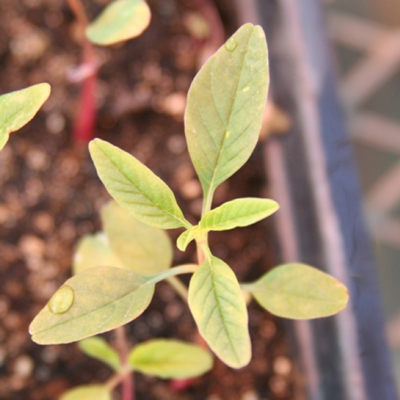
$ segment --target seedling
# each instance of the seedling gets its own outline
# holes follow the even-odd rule
[[[35,342],[42,344],[68,343],[114,329],[135,319],[148,307],[158,282],[172,278],[182,283],[176,276],[182,274],[192,274],[187,295],[189,307],[202,337],[217,357],[232,368],[242,368],[251,361],[251,345],[248,327],[248,312],[242,291],[246,291],[254,297],[261,306],[272,313],[286,318],[305,319],[324,317],[337,313],[346,306],[348,295],[345,286],[332,277],[312,267],[298,263],[285,264],[271,270],[254,282],[240,285],[233,270],[221,259],[214,256],[208,242],[208,232],[228,230],[253,224],[269,216],[278,210],[278,203],[269,199],[248,198],[234,199],[212,210],[213,196],[216,188],[242,167],[249,158],[258,140],[269,84],[267,49],[264,32],[261,27],[245,24],[207,62],[195,78],[189,91],[185,117],[185,133],[191,159],[201,182],[204,196],[201,219],[195,226],[186,219],[169,187],[137,159],[120,149],[100,139],[93,140],[88,147],[100,178],[111,195],[121,208],[141,222],[157,229],[184,229],[176,244],[183,252],[192,240],[196,242],[198,258],[197,263],[169,268],[165,265],[143,270],[122,269],[112,258],[108,266],[84,269],[65,282],[31,324],[30,331]],[[128,250],[123,250],[122,245],[132,246],[136,239],[130,238],[123,220],[114,215],[104,218],[105,212],[103,218],[105,231],[114,254],[123,264]],[[161,245],[157,242],[152,248],[155,253]],[[145,240],[145,228],[138,240]],[[117,237],[121,247],[116,247]]]
[[[78,243],[74,257],[72,272],[76,275],[95,267],[111,265],[115,267],[122,268],[144,276],[150,276],[168,270],[172,264],[173,253],[172,244],[167,234],[163,230],[143,224],[112,201],[103,208],[101,213],[104,231],[91,235],[84,236]],[[212,367],[213,361],[209,352],[195,345],[173,340],[153,340],[137,345],[130,349],[122,349],[120,356],[102,337],[87,338],[79,343],[80,348],[88,355],[106,363],[114,370],[115,374],[103,385],[88,385],[73,389],[65,394],[62,399],[79,399],[79,394],[84,390],[85,396],[96,395],[102,391],[108,393],[106,398],[110,398],[113,388],[127,378],[132,379],[131,375],[136,371],[144,374],[156,376],[165,379],[179,379],[196,377],[206,372]],[[69,286],[64,285],[49,302],[49,308],[54,313],[62,313],[74,300],[75,293]],[[170,276],[169,281],[177,290],[182,289],[182,283]],[[121,339],[125,342],[124,331],[119,330],[115,335]],[[126,343],[115,343],[121,347],[125,347]],[[125,398],[132,399],[131,394]]]
[[[0,96],[0,151],[3,149],[9,138],[10,133],[14,132],[20,129],[30,121],[36,114],[49,96],[50,92],[50,86],[46,83],[42,83],[27,88]]]
[[[114,370],[114,375],[104,384],[83,385],[67,391],[61,398],[61,400],[99,400],[112,400],[112,389],[121,382],[127,374],[134,372],[139,372],[146,375],[155,376],[163,379],[180,378],[180,379],[194,377],[204,373],[211,369],[213,362],[211,354],[207,351],[197,346],[176,340],[158,339],[151,340],[137,345],[130,349],[127,360],[127,363],[123,363],[119,354],[103,339],[99,337],[94,337],[85,339],[79,343],[79,346],[85,354],[98,360],[104,363]]]
[[[68,0],[69,6],[75,15],[81,30],[84,36],[83,43],[83,63],[71,76],[72,80],[76,82],[83,81],[79,110],[79,114],[73,130],[73,136],[76,141],[87,142],[94,137],[93,133],[96,117],[95,94],[97,78],[97,73],[99,66],[96,59],[94,51],[93,44],[103,46],[111,45],[131,39],[141,35],[148,26],[151,18],[151,13],[147,3],[143,0],[116,0],[107,5],[97,18],[90,23],[81,0]]]

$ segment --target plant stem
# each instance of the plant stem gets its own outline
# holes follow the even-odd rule
[[[78,22],[81,27],[85,27],[87,26],[89,22],[85,11],[82,2],[79,0],[68,0],[68,4],[71,10],[74,14]]]
[[[171,268],[160,273],[155,275],[151,276],[148,277],[148,283],[157,283],[165,279],[167,279],[176,275],[183,274],[192,273],[196,271],[199,265],[195,264],[185,264],[175,267]]]
[[[83,40],[83,61],[81,68],[86,66],[89,71],[88,75],[83,78],[82,88],[79,103],[79,113],[73,129],[73,138],[75,142],[81,142],[86,143],[92,139],[96,117],[95,92],[97,77],[97,68],[93,45],[85,36],[85,30],[89,22],[81,0],[68,0],[69,7],[74,14],[80,29]]]
[[[124,378],[125,375],[119,374],[121,373],[117,373],[113,375],[106,381],[105,386],[106,386],[108,390],[112,391],[115,387],[119,385]]]
[[[166,278],[167,282],[171,285],[178,295],[186,302],[188,301],[188,289],[185,284],[183,284],[181,280],[175,276],[170,276],[172,277]]]
[[[120,354],[122,362],[123,367],[127,367],[128,359],[127,361],[130,346],[126,337],[125,326],[121,326],[115,329],[115,333],[116,345]],[[121,400],[135,400],[135,396],[133,380],[133,374],[134,373],[130,372],[123,376],[122,381],[122,393]]]

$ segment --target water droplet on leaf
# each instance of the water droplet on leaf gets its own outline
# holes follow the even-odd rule
[[[229,51],[231,52],[235,50],[237,46],[237,40],[233,37],[231,37],[225,44],[225,48]]]
[[[50,311],[55,314],[62,314],[68,311],[71,307],[74,301],[74,292],[72,288],[67,285],[64,285],[52,296],[48,304]]]

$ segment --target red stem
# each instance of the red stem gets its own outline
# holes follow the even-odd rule
[[[91,42],[86,37],[84,33],[85,29],[89,22],[87,17],[81,0],[68,0],[69,7],[70,7],[76,18],[83,37],[83,62],[81,66],[84,65],[88,66],[93,72],[86,76],[83,81],[79,103],[79,113],[74,125],[72,134],[74,142],[87,143],[94,137],[94,129],[96,118],[96,113],[95,94],[97,77],[96,72],[97,69],[93,46]]]
[[[128,362],[128,356],[130,347],[128,341],[126,337],[125,327],[121,326],[116,329],[115,332],[116,346],[118,350],[121,357],[123,367],[126,366]],[[133,373],[128,373],[124,378],[122,382],[122,393],[121,400],[135,400],[135,395],[133,377]]]
[[[73,128],[73,138],[74,142],[87,143],[94,137],[94,129],[96,118],[95,91],[97,78],[95,73],[84,79],[79,102],[79,113]]]

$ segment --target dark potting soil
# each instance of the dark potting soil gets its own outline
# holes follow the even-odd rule
[[[110,198],[97,177],[86,146],[72,143],[71,131],[78,107],[79,87],[68,81],[67,76],[80,63],[81,49],[74,18],[63,0],[1,0],[0,8],[0,94],[43,81],[49,82],[53,88],[51,97],[36,118],[22,130],[14,134],[0,157],[0,400],[55,400],[67,389],[80,384],[104,382],[112,372],[100,363],[85,356],[75,344],[59,346],[39,346],[32,342],[28,333],[29,323],[54,292],[71,274],[71,261],[74,247],[80,236],[100,230],[99,210]],[[172,187],[184,212],[194,220],[199,217],[201,206],[201,190],[187,152],[183,128],[183,115],[186,94],[197,67],[196,59],[201,45],[187,31],[185,24],[195,11],[189,1],[155,0],[150,2],[153,13],[152,26],[138,39],[110,48],[97,48],[96,53],[102,64],[96,93],[99,110],[95,135],[134,154]],[[169,382],[137,374],[135,381],[138,400],[202,399],[217,400],[294,399],[294,368],[289,356],[282,323],[252,302],[249,309],[253,356],[250,365],[238,371],[230,369],[216,359],[213,371],[195,380],[191,388],[183,392],[173,391]],[[233,268],[241,281],[255,279],[274,264],[274,251],[271,244],[272,226],[270,220],[251,227],[211,235],[212,250]],[[196,328],[188,308],[167,284],[160,283],[150,308],[142,316],[128,325],[127,330],[132,344],[154,337],[172,337],[190,341],[196,337]],[[261,151],[257,149],[245,167],[220,187],[215,196],[215,205],[237,197],[268,196]],[[194,260],[194,248],[192,244],[186,253],[175,250],[175,265]],[[90,16],[94,15],[106,1],[86,2]],[[227,19],[230,14],[227,9],[225,17],[229,32],[235,24]],[[169,232],[174,241],[181,231]]]

